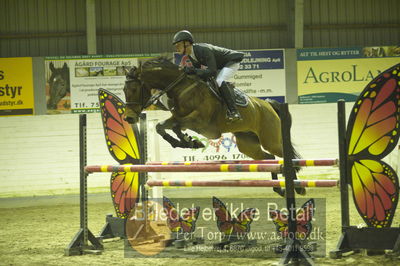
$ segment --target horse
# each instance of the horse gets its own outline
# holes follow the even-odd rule
[[[276,156],[283,157],[280,112],[280,104],[276,101],[267,101],[254,97],[248,97],[248,107],[238,107],[243,120],[229,122],[226,116],[227,108],[211,91],[208,84],[196,76],[186,74],[167,57],[156,57],[140,63],[138,67],[133,67],[127,74],[124,89],[126,100],[125,120],[132,124],[138,122],[140,113],[159,96],[151,95],[151,89],[157,89],[168,96],[168,104],[172,116],[156,125],[156,131],[174,147],[191,148],[199,148],[204,147],[202,143],[181,131],[189,129],[200,134],[209,139],[218,139],[222,133],[230,132],[234,134],[239,151],[255,160],[272,159]],[[293,158],[300,158],[299,154],[290,142]],[[273,188],[279,195],[284,196],[284,190],[280,188]],[[305,188],[296,188],[296,193],[305,194]],[[171,129],[176,135],[178,140],[166,132]],[[272,172],[272,179],[277,179],[278,175]]]
[[[61,100],[63,98],[70,92],[70,78],[69,73],[70,75],[69,68],[65,62],[62,68],[55,68],[55,67],[52,61],[49,65],[51,71],[51,75],[48,81],[50,89],[50,97],[47,103],[48,109],[57,109],[57,105]]]

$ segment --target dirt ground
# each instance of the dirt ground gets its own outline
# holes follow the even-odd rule
[[[64,250],[77,232],[79,228],[79,195],[65,195],[61,196],[48,196],[25,198],[0,198],[0,265],[127,265],[177,265],[181,264],[202,265],[277,265],[280,259],[222,258],[124,258],[124,240],[117,240],[104,243],[104,252],[100,255],[64,256]],[[335,249],[340,233],[340,195],[338,189],[322,189],[309,189],[307,195],[297,197],[298,205],[310,198],[325,198],[327,218],[326,223],[326,252]],[[89,228],[95,235],[101,230],[105,223],[105,214],[114,213],[109,194],[104,193],[90,194],[88,202]],[[328,257],[315,259],[317,265],[348,265],[352,264],[365,265],[400,265],[400,259],[392,260],[382,255],[370,256],[360,253],[333,260]],[[244,198],[259,197],[276,197],[270,188],[242,189],[222,188],[224,189],[204,189],[196,191],[198,197],[240,197]],[[175,189],[164,192],[171,197],[184,194],[189,195],[193,193],[189,190]],[[351,202],[351,224],[356,225],[362,223]],[[398,212],[392,226],[400,226],[400,216]]]

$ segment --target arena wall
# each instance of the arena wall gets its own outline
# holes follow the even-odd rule
[[[79,193],[79,152],[78,115],[62,115],[23,116],[17,117],[0,117],[0,145],[1,149],[0,156],[1,165],[0,170],[0,176],[3,177],[0,186],[0,197],[47,195],[73,193]],[[292,139],[303,158],[315,158],[338,157],[338,144],[336,115],[336,104],[316,104],[312,105],[289,105],[293,118]],[[87,134],[88,156],[87,164],[117,164],[109,154],[105,143],[103,130],[99,113],[88,114]],[[179,148],[174,150],[168,146],[166,142],[158,138],[151,126],[155,119],[167,117],[169,113],[151,110],[148,114],[149,126],[148,133],[150,159],[169,160],[168,156],[156,157],[160,155],[179,152]],[[312,178],[316,176],[320,179],[329,178],[338,178],[338,168],[324,167],[303,169],[300,173],[300,177]],[[110,173],[96,173],[89,177],[88,187],[91,192],[109,191]],[[230,175],[214,173],[194,173],[189,176],[193,178],[204,177],[222,178],[241,177],[234,173]],[[394,150],[386,159],[399,173],[399,150]],[[155,178],[176,179],[183,176],[188,179],[188,174],[165,173],[154,176]],[[347,103],[346,108],[348,113],[354,103]],[[254,177],[261,177],[256,172]],[[245,177],[250,177],[245,172]]]

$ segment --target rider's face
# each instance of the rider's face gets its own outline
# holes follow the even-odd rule
[[[175,47],[176,51],[180,54],[187,54],[189,51],[189,47],[188,43],[184,41],[181,41],[177,43],[176,42]],[[185,48],[186,45],[186,50]]]

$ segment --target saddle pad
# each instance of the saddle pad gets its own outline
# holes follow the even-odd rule
[[[249,102],[248,101],[248,97],[244,92],[239,89],[235,87],[234,88],[234,92],[235,104],[238,106],[243,107],[247,107]],[[210,82],[207,82],[207,84],[211,92],[221,101],[223,101],[220,94],[219,90]],[[233,86],[233,84],[230,84],[230,86]]]

